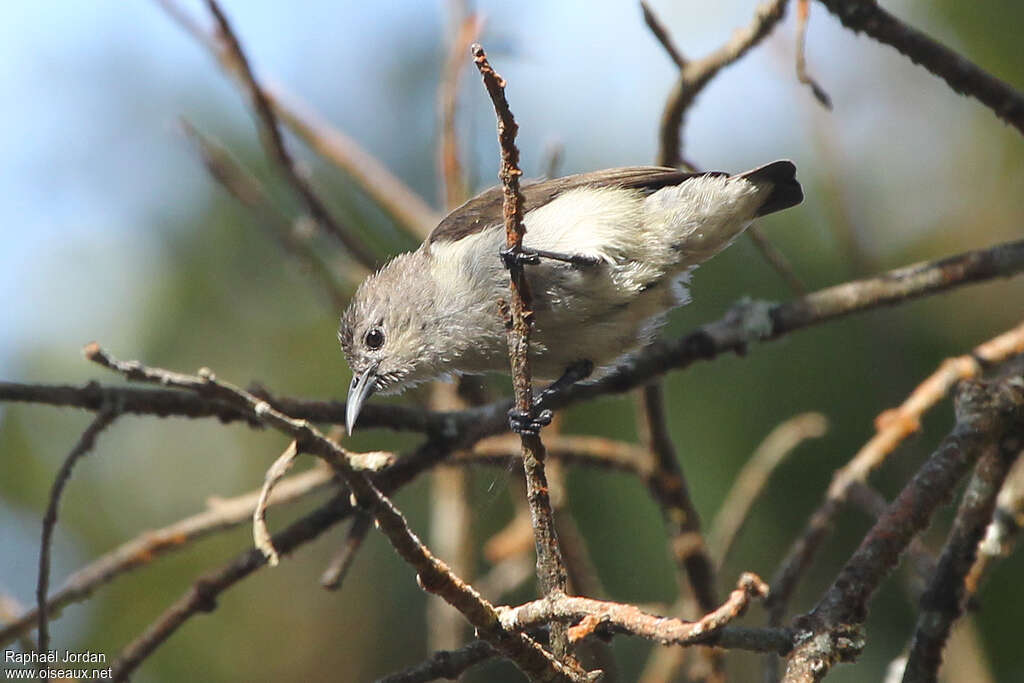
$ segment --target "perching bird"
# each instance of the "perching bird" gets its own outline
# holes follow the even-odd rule
[[[691,270],[729,245],[757,217],[798,205],[804,198],[792,162],[783,159],[735,176],[719,172],[692,174],[669,168],[637,167],[610,169],[524,185],[524,252],[543,256],[524,269],[532,295],[531,363],[535,376],[553,378],[583,361],[600,368],[649,341],[667,311],[688,301],[687,284]],[[399,255],[362,283],[342,317],[338,337],[354,378],[348,394],[347,425],[350,433],[363,404],[373,392],[390,393],[445,375],[509,372],[505,322],[498,302],[509,297],[509,276],[499,252],[505,245],[501,187],[495,187],[466,202],[443,219],[416,251]]]

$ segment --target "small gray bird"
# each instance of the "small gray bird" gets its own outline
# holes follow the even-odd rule
[[[693,174],[669,168],[634,167],[605,170],[527,184],[523,186],[525,235],[521,255],[532,296],[531,364],[536,377],[555,378],[571,367],[607,367],[621,356],[650,341],[667,311],[690,300],[685,286],[693,269],[732,243],[755,218],[800,204],[803,196],[792,161],[781,160],[738,175],[715,172]],[[493,187],[467,202],[444,218],[416,251],[399,255],[361,284],[340,320],[339,340],[353,375],[347,403],[347,426],[350,433],[362,406],[371,393],[397,393],[412,385],[446,375],[509,372],[505,323],[498,302],[509,297],[509,276],[501,256],[505,241],[501,187]]]

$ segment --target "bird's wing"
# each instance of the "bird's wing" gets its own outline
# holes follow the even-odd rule
[[[617,187],[639,190],[647,194],[667,186],[677,185],[691,178],[710,175],[715,176],[728,175],[720,172],[700,173],[690,173],[666,167],[624,167],[574,175],[531,183],[523,185],[524,213],[540,207],[566,191],[583,187]],[[496,185],[471,199],[453,211],[438,224],[426,239],[428,243],[453,242],[502,222],[502,188]]]

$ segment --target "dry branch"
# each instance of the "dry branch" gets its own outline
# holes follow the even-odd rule
[[[904,23],[881,7],[875,0],[819,0],[848,28],[857,33],[862,32],[881,43],[889,45],[914,62],[942,79],[957,93],[975,98],[1008,124],[1024,134],[1024,95],[1005,82],[993,76],[964,57],[920,31]]]
[[[808,683],[821,680],[835,663],[854,660],[865,645],[860,627],[866,619],[869,602],[882,581],[895,568],[900,556],[915,535],[927,527],[935,510],[949,499],[958,481],[977,460],[999,444],[1004,435],[1024,428],[1024,388],[1019,381],[997,381],[989,383],[968,381],[961,383],[956,402],[957,423],[952,432],[918,471],[868,533],[825,594],[810,613],[795,620],[794,627],[798,632],[798,642],[789,656],[785,683]]]
[[[322,457],[347,484],[358,506],[374,515],[378,525],[400,556],[416,570],[419,583],[427,591],[439,595],[460,611],[477,630],[478,634],[502,652],[528,675],[544,681],[578,681],[580,676],[553,659],[535,642],[525,636],[509,633],[500,625],[495,608],[458,577],[440,560],[434,556],[411,530],[404,516],[364,473],[356,468],[347,452],[303,420],[296,420],[274,409],[265,401],[250,393],[217,379],[212,372],[205,368],[193,376],[145,366],[137,362],[117,361],[95,344],[90,344],[85,351],[87,358],[130,379],[161,383],[229,401],[271,427],[295,439],[301,450]],[[198,611],[213,609],[214,603],[209,579],[204,578],[177,604],[171,607],[147,632],[128,647],[114,666],[116,680],[123,680],[161,642],[187,618]],[[235,572],[230,569],[218,571],[214,588],[219,590],[236,582]],[[287,552],[274,537],[271,542],[280,552]],[[259,565],[251,566],[246,561],[247,573]],[[314,533],[323,530],[317,523]]]
[[[788,0],[773,0],[757,6],[754,19],[750,25],[737,31],[726,44],[701,59],[685,62],[668,98],[661,118],[658,165],[679,166],[685,164],[681,153],[682,147],[681,130],[685,113],[702,90],[718,73],[721,69],[737,61],[769,34],[783,17]],[[659,37],[660,43],[667,44]]]
[[[547,598],[559,598],[565,594],[567,577],[554,523],[544,465],[545,450],[539,434],[521,433],[522,455],[532,522],[534,528],[539,584]],[[498,136],[501,155],[501,170],[499,174],[502,183],[504,220],[507,248],[514,251],[521,249],[525,227],[523,223],[523,199],[520,188],[519,152],[514,143],[518,128],[505,96],[505,80],[491,68],[482,46],[475,44],[472,48],[473,57],[495,109],[498,122]],[[522,264],[510,264],[510,286],[508,344],[514,391],[514,406],[517,412],[528,419],[535,418],[529,355],[531,297]],[[568,654],[565,629],[556,623],[551,625],[551,646],[557,660],[564,661]]]
[[[574,642],[598,633],[622,633],[640,637],[666,645],[686,645],[708,643],[719,630],[742,614],[752,600],[766,596],[767,585],[754,574],[746,573],[740,579],[726,602],[697,621],[690,622],[649,614],[632,605],[568,596],[554,599],[544,598],[513,608],[499,608],[501,623],[509,630],[521,630],[547,623],[553,620],[575,624],[570,630],[570,637]],[[715,645],[743,647],[737,644],[723,645],[718,641]]]
[[[984,365],[997,363],[1024,351],[1024,323],[975,348],[972,353],[943,361],[938,370],[921,383],[899,407],[882,413],[876,420],[877,433],[847,464],[835,473],[824,500],[810,518],[803,532],[791,547],[772,581],[772,593],[767,602],[772,624],[781,624],[788,603],[800,579],[809,567],[815,553],[825,539],[852,485],[864,481],[904,439],[919,429],[922,415],[943,399],[959,381],[979,376]]]
[[[113,406],[108,406],[101,410],[82,433],[78,441],[65,458],[53,482],[46,511],[43,519],[36,592],[38,633],[37,640],[39,652],[46,652],[49,648],[47,597],[50,575],[50,555],[52,543],[52,536],[57,523],[60,500],[64,489],[78,460],[91,451],[100,433],[112,424],[121,413]]]

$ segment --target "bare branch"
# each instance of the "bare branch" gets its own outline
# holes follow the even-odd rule
[[[690,622],[648,614],[632,605],[576,597],[544,598],[516,607],[499,607],[501,622],[509,630],[521,630],[556,620],[565,623],[575,624],[570,630],[570,637],[574,642],[592,635],[599,630],[606,633],[622,633],[649,639],[664,645],[687,645],[709,643],[717,632],[744,612],[751,600],[766,596],[767,586],[754,574],[744,573],[725,603],[699,620]],[[720,641],[714,641],[715,646],[729,647]]]
[[[1013,381],[979,382],[961,382],[956,403],[957,424],[871,529],[814,609],[794,622],[794,627],[805,634],[790,653],[784,682],[789,683],[820,681],[835,663],[855,659],[865,644],[859,627],[866,620],[868,605],[880,583],[895,567],[901,554],[916,534],[927,527],[935,510],[950,498],[957,483],[963,475],[983,454],[998,446],[1001,439],[1011,430],[1024,428],[1024,387]]]
[[[798,0],[797,7],[796,66],[797,79],[810,88],[814,96],[824,108],[831,110],[832,106],[831,99],[825,90],[809,75],[806,65],[806,33],[809,16],[810,0]]]
[[[219,36],[245,87],[260,126],[260,137],[266,154],[277,163],[285,177],[305,204],[311,216],[322,228],[336,237],[361,264],[370,269],[376,266],[377,257],[350,228],[339,223],[316,194],[309,182],[298,171],[281,135],[273,107],[256,79],[240,42],[216,0],[207,0],[207,4],[219,27]]]
[[[459,678],[469,669],[475,665],[498,656],[498,652],[486,641],[476,640],[456,650],[443,650],[434,652],[429,659],[414,666],[378,679],[377,683],[424,683],[442,678],[454,680]]]
[[[279,556],[272,543],[265,517],[270,495],[274,487],[285,475],[292,466],[299,452],[297,442],[293,441],[275,461],[267,471],[253,515],[253,537],[255,547],[265,554],[270,566],[276,566],[279,562]]]
[[[889,45],[914,62],[942,79],[957,93],[975,98],[1004,121],[1024,134],[1024,96],[1005,82],[991,75],[964,57],[920,31],[907,25],[878,5],[875,0],[820,0],[846,27],[857,33],[863,32],[879,42]]]
[[[86,348],[86,357],[133,380],[153,382],[186,389],[232,402],[270,427],[287,435],[299,443],[300,449],[323,458],[347,484],[359,507],[372,512],[381,530],[401,557],[416,570],[419,582],[424,590],[441,596],[460,611],[477,630],[478,634],[505,654],[528,675],[544,681],[579,681],[581,676],[550,657],[537,643],[522,635],[508,633],[501,625],[494,607],[452,572],[445,563],[434,556],[411,530],[405,518],[380,489],[351,462],[349,454],[305,421],[292,418],[274,409],[265,401],[250,393],[217,379],[211,371],[203,368],[198,376],[192,376],[114,359],[95,343]],[[213,595],[236,581],[233,569],[217,572],[218,581],[211,593],[209,580],[205,578],[196,583],[190,593],[173,606],[142,636],[130,645],[114,665],[115,680],[124,680],[137,665],[187,618],[198,611],[213,609]],[[281,552],[287,552],[275,536],[271,543]],[[246,560],[247,574],[254,568]],[[314,535],[323,529],[317,524]]]
[[[815,553],[827,535],[853,483],[864,481],[904,439],[919,428],[921,416],[942,399],[959,381],[979,376],[983,364],[997,363],[1011,356],[1024,352],[1024,323],[977,347],[972,353],[943,361],[938,370],[921,383],[899,407],[885,412],[876,419],[877,434],[843,467],[836,471],[823,502],[810,518],[803,532],[791,547],[772,580],[772,593],[767,602],[772,624],[779,624],[784,616],[787,604],[798,582],[810,565]]]
[[[687,64],[687,60],[677,48],[667,30],[656,15],[645,1],[641,0],[640,4],[645,24],[661,45],[675,65],[682,70]]]
[[[333,558],[321,577],[320,581],[322,586],[328,590],[336,590],[340,587],[353,563],[357,553],[372,526],[372,516],[362,513],[358,513],[353,516],[353,520],[346,536],[345,543]]]
[[[555,528],[544,467],[545,449],[538,434],[521,433],[523,462],[532,521],[534,529],[539,583],[546,597],[557,598],[565,594],[567,577]],[[523,199],[520,188],[519,152],[514,143],[518,128],[505,96],[505,80],[491,68],[482,46],[475,44],[472,48],[473,57],[495,109],[498,122],[498,134],[501,157],[500,177],[503,190],[503,211],[506,234],[506,246],[512,250],[520,250],[525,230],[523,219]],[[509,266],[510,288],[508,343],[515,398],[514,403],[517,412],[530,420],[534,415],[532,378],[528,353],[530,330],[529,322],[531,298],[522,265],[514,264]],[[556,623],[551,626],[551,647],[557,660],[566,661],[568,647],[565,629]]]
[[[47,597],[50,575],[50,558],[53,533],[57,523],[60,500],[64,489],[78,460],[92,450],[100,433],[114,422],[120,414],[116,407],[108,406],[99,412],[90,424],[82,433],[78,441],[65,458],[53,482],[46,511],[43,520],[36,593],[37,601],[36,613],[38,626],[37,645],[40,652],[46,652],[49,648]]]
[[[714,78],[721,69],[735,62],[770,34],[784,14],[787,0],[772,0],[758,5],[755,11],[755,18],[750,25],[737,31],[726,44],[703,58],[686,62],[669,96],[661,118],[659,148],[657,159],[659,165],[679,167],[685,163],[682,157],[681,129],[685,113],[705,86]]]
[[[755,223],[749,226],[745,232],[759,251],[766,262],[776,271],[793,293],[801,296],[807,294],[807,287],[796,273],[792,265],[784,253],[780,250],[767,238],[759,225]]]

